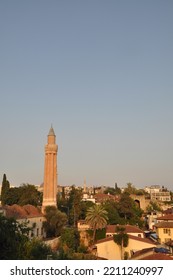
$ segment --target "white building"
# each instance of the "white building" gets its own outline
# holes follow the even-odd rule
[[[45,237],[45,232],[43,226],[43,222],[45,221],[45,217],[43,215],[40,210],[32,205],[28,205],[20,206],[15,204],[10,206],[8,205],[0,208],[5,212],[2,214],[8,218],[12,217],[16,219],[19,223],[26,223],[27,227],[30,228],[29,234],[29,238],[31,238],[36,237],[41,238]]]
[[[170,191],[167,190],[164,186],[160,187],[159,185],[152,185],[154,186],[146,187],[145,186],[145,191],[150,194],[150,196],[151,200],[156,201],[164,202],[168,202],[171,201],[171,195]]]

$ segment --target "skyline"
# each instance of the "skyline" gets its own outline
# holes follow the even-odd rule
[[[44,147],[47,141],[47,135],[52,123],[56,136],[56,140],[58,147],[58,185],[83,185],[85,178],[87,185],[107,185],[114,186],[115,182],[121,187],[125,186],[127,182],[131,182],[137,187],[144,187],[148,185],[163,185],[173,191],[173,133],[172,129],[173,111],[173,57],[172,53],[173,45],[172,17],[173,7],[172,1],[123,1],[76,1],[22,1],[11,1],[0,2],[0,30],[1,34],[0,57],[0,72],[1,76],[0,91],[1,100],[0,111],[0,127],[1,131],[0,144],[0,163],[1,179],[4,172],[12,185],[18,186],[23,183],[42,184],[44,174]]]

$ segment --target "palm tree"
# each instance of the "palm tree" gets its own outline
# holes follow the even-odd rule
[[[116,230],[117,234],[114,234],[113,237],[114,242],[118,244],[120,246],[121,254],[121,259],[124,259],[123,252],[124,247],[127,247],[128,245],[128,243],[129,239],[128,234],[125,233],[125,228],[123,227],[119,227],[117,226]]]
[[[107,212],[102,205],[94,204],[93,206],[88,209],[86,215],[86,219],[85,219],[87,223],[93,230],[93,243],[95,242],[96,232],[97,229],[101,229],[105,227],[107,223],[108,218],[107,215],[108,214]]]

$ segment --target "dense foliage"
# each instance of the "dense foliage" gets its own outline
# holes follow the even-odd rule
[[[146,211],[147,209],[147,212],[157,211],[162,212],[162,210],[159,205],[156,201],[150,201],[149,206],[148,204]]]
[[[46,220],[43,224],[44,227],[46,231],[46,236],[49,237],[56,237],[60,235],[63,229],[67,222],[67,215],[58,210],[56,207],[52,206],[47,206],[45,209],[45,216]]]
[[[78,230],[75,228],[65,228],[62,232],[61,237],[61,241],[64,248],[68,251],[77,252],[78,249],[80,244],[80,236]]]
[[[0,259],[3,260],[14,259],[12,260],[19,259],[23,259],[25,255],[25,245],[28,240],[27,234],[28,230],[26,226],[27,225],[20,224],[14,219],[12,218],[8,219],[3,216],[0,215]]]
[[[143,222],[141,218],[143,213],[143,212],[135,202],[130,196],[130,193],[136,193],[136,189],[132,185],[131,183],[127,183],[128,187],[126,188],[124,193],[119,194],[119,188],[109,188],[105,191],[113,194],[118,192],[118,196],[117,201],[107,200],[101,203],[102,207],[107,211],[107,223],[110,224],[127,224],[127,223],[141,227],[143,226]],[[79,190],[72,186],[68,198],[65,197],[64,190],[61,197],[58,201],[58,209],[66,213],[68,217],[68,224],[76,227],[79,219],[86,219],[88,209],[95,205],[90,201],[82,201],[82,194],[81,190]]]
[[[17,204],[22,206],[25,205],[30,204],[36,206],[40,206],[42,203],[42,194],[38,191],[34,185],[26,184],[24,184],[19,187],[11,188],[6,189],[6,190],[2,197],[3,201],[3,205],[10,205]]]
[[[29,240],[28,235],[29,229],[28,229],[26,224],[22,224],[18,223],[15,219],[11,218],[7,218],[1,215],[0,216],[0,259],[3,260],[36,260],[47,259],[47,256],[50,255],[56,260],[57,256],[54,252],[53,253],[50,247],[40,240],[37,239]]]
[[[68,224],[75,227],[77,226],[77,221],[80,219],[85,219],[86,215],[87,209],[93,205],[94,203],[90,201],[83,201],[82,198],[82,190],[80,190],[76,189],[74,185],[70,187],[72,188],[71,189],[68,198],[65,198],[64,188],[62,189],[62,193],[61,197],[58,197],[58,201],[57,205],[59,210],[66,213],[68,218]]]
[[[126,192],[122,193],[122,194],[118,204],[117,205],[117,210],[121,219],[121,224],[126,224],[128,223],[134,225],[138,224],[140,226],[144,225],[143,224],[143,220],[142,222],[141,217],[143,212],[138,206],[135,202],[130,196],[129,193]]]
[[[38,260],[53,259],[57,259],[58,257],[58,255],[54,252],[52,251],[50,247],[40,240],[38,239],[33,239],[29,241],[28,241],[26,245],[27,251],[26,249],[26,254],[25,259],[32,260]]]

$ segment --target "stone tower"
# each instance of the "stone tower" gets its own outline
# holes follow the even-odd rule
[[[42,212],[44,212],[45,207],[48,206],[53,206],[57,207],[57,201],[56,197],[57,191],[57,155],[58,147],[56,144],[56,136],[54,132],[52,125],[47,136],[47,143],[45,146],[45,156],[44,175],[44,180],[43,195]]]

